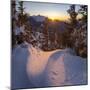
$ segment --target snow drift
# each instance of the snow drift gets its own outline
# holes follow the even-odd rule
[[[51,55],[49,59],[47,64],[45,73],[46,79],[45,78],[46,85],[51,86],[57,86],[72,85],[76,85],[85,84],[87,83],[86,79],[87,81],[87,71],[86,73],[87,69],[86,71],[87,65],[86,67],[87,63],[86,65],[86,60],[85,60],[82,58],[78,56],[71,54],[71,51],[70,53],[68,52],[67,54],[66,50],[62,51],[59,51]]]
[[[48,52],[45,52],[39,49],[40,48],[35,48],[31,45],[27,43],[22,43],[24,44],[18,45],[13,49],[12,56],[12,88],[26,88],[39,87],[54,86],[71,85],[83,84],[87,84],[87,74],[86,69],[87,65],[86,60],[76,55],[74,51],[70,49],[61,50],[57,50]]]
[[[11,88],[14,88],[12,89],[17,88],[27,88],[31,86],[31,84],[27,75],[26,68],[28,57],[30,54],[28,50],[28,45],[24,44],[20,44],[22,45],[18,45],[13,49],[12,54],[11,69],[11,75],[12,73],[11,78]]]

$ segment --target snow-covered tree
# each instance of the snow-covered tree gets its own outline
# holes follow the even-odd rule
[[[70,17],[70,21],[73,27],[75,27],[77,23],[77,17],[78,13],[76,11],[75,5],[71,5],[70,7],[71,8],[66,11],[69,13]]]
[[[11,10],[12,14],[11,12],[12,18],[12,49],[16,43],[14,31],[15,26],[16,22],[15,13],[16,15],[16,2],[17,1],[13,0],[11,1],[11,5],[12,9]]]
[[[21,14],[22,16],[24,12],[23,4],[23,1],[19,1],[19,8],[18,6],[19,11]]]
[[[48,18],[46,18],[44,22],[43,35],[44,33],[45,39],[45,45],[42,47],[46,50],[48,50]]]
[[[83,22],[87,22],[87,13],[88,15],[87,10],[88,9],[87,5],[81,5],[79,11],[78,11],[82,16],[82,18]]]
[[[73,23],[74,24],[74,28],[72,25],[72,24],[71,22],[72,32],[70,34],[71,39],[70,37],[71,42],[75,42],[72,44],[74,49],[76,50],[77,54],[83,57],[86,57],[87,55],[87,6],[85,5],[86,6],[82,5],[81,4],[79,11],[78,9],[78,14],[75,14],[74,21],[75,19],[75,17],[79,14],[81,14],[83,16],[79,18],[81,19],[77,20],[77,24]],[[74,10],[73,12],[75,13],[75,6],[73,6]],[[69,10],[70,13],[73,9],[71,9],[71,11]]]

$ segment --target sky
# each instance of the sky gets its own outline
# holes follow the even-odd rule
[[[67,20],[69,17],[69,13],[68,15],[67,11],[70,7],[70,4],[63,4],[49,3],[36,2],[24,1],[24,4],[23,2],[25,9],[25,13],[26,11],[29,15],[33,16],[31,15],[41,15],[46,16],[53,20],[56,19],[63,20]],[[79,8],[79,5],[76,5],[76,10],[80,9]]]

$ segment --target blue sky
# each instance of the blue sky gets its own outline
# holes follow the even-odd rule
[[[26,12],[31,15],[41,15],[46,16],[52,19],[65,19],[69,18],[69,16],[67,12],[68,8],[69,10],[70,4],[58,4],[54,3],[50,4],[52,3],[48,3],[34,2],[26,1],[24,2],[25,12]],[[78,10],[79,9],[79,5],[76,5],[76,10]]]

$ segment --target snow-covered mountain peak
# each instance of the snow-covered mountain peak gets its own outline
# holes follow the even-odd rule
[[[46,17],[45,16],[37,15],[33,15],[35,16],[31,16],[35,21],[39,22],[43,22],[44,21]]]

